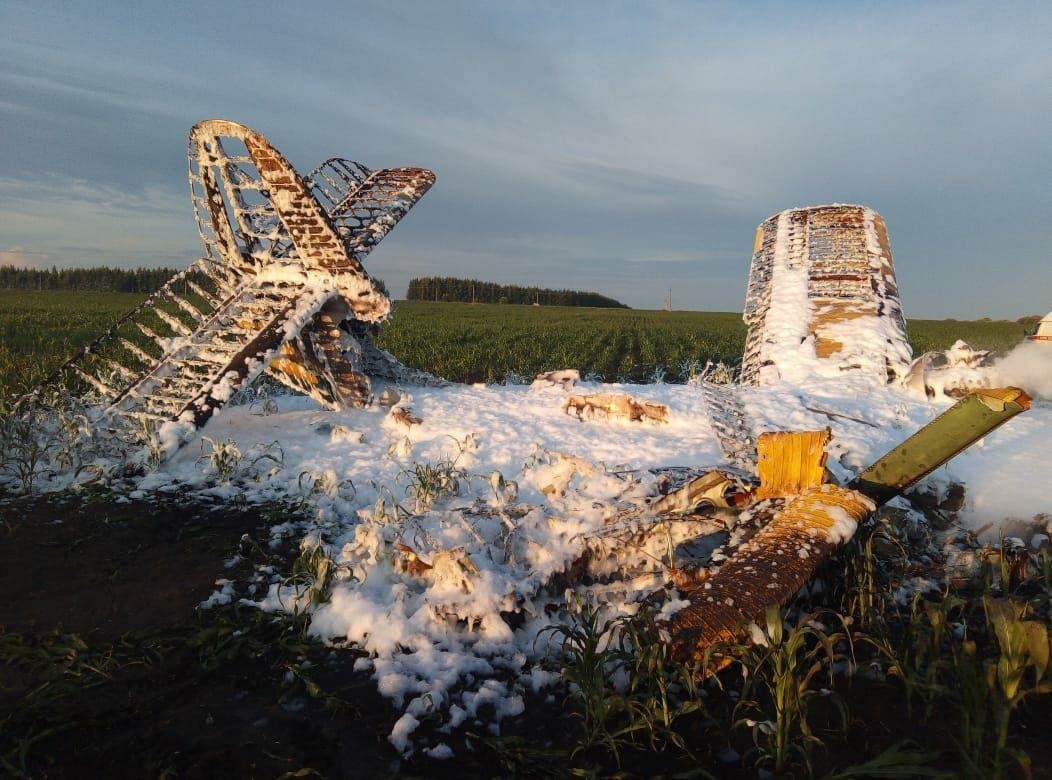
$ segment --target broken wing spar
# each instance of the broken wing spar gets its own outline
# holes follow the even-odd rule
[[[760,621],[768,605],[786,602],[812,577],[821,563],[852,537],[859,523],[868,518],[875,508],[916,482],[988,433],[1031,406],[1025,391],[1013,387],[974,391],[866,469],[846,487],[820,484],[825,455],[815,443],[825,443],[828,432],[764,434],[758,442],[762,496],[792,496],[786,506],[711,577],[685,594],[689,605],[672,616],[668,628],[673,650],[680,658],[701,660],[710,646],[734,639],[745,623]]]

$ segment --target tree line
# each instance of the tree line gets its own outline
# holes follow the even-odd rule
[[[594,292],[509,285],[504,285],[472,279],[449,277],[423,277],[410,279],[406,296],[408,300],[523,304],[528,305],[535,304],[555,306],[574,306],[612,308],[631,308],[620,302]]]
[[[174,275],[179,272],[176,268],[149,268],[123,269],[114,267],[33,269],[8,265],[0,265],[0,289],[53,290],[79,290],[83,291],[151,293],[157,290]]]

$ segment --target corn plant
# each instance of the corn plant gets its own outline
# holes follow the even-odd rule
[[[321,495],[329,497],[337,497],[348,493],[352,496],[356,495],[357,491],[352,480],[348,478],[341,480],[333,469],[327,469],[319,473],[311,470],[301,472],[298,478],[298,485],[300,492],[308,496]]]
[[[1011,545],[1001,529],[999,540],[999,548],[994,554],[986,559],[987,566],[986,577],[986,591],[998,590],[1003,597],[1012,594],[1026,580],[1028,565],[1030,558],[1029,552],[1025,548],[1021,549]],[[991,558],[994,563],[991,567]]]
[[[911,740],[903,740],[895,743],[878,755],[866,762],[837,772],[831,775],[827,780],[861,780],[865,778],[902,778],[902,780],[915,780],[919,778],[934,778],[940,780],[953,780],[959,776],[955,773],[931,766],[941,757],[939,751],[926,749]]]
[[[869,631],[884,628],[882,619],[887,605],[884,596],[886,590],[880,586],[878,579],[877,562],[874,555],[872,534],[859,541],[856,546],[851,548],[848,554],[844,580],[846,584],[845,605],[847,613],[855,617],[860,628]]]
[[[574,713],[582,722],[582,736],[575,747],[572,756],[596,746],[605,747],[620,764],[620,751],[627,743],[616,727],[611,728],[617,719],[627,714],[628,708],[625,699],[613,689],[608,680],[617,662],[611,650],[611,643],[616,641],[616,635],[624,620],[616,618],[602,619],[600,607],[578,601],[576,618],[569,624],[555,624],[544,629],[542,633],[548,633],[549,651],[553,642],[557,644],[563,681],[570,685],[571,696],[577,708]]]
[[[622,661],[629,672],[629,685],[626,695],[629,711],[629,719],[622,731],[625,735],[643,735],[652,750],[662,750],[670,744],[690,755],[682,736],[674,728],[677,720],[702,710],[702,701],[697,685],[699,666],[683,664],[673,659],[671,645],[653,630],[654,610],[645,608],[633,618],[624,622],[621,633],[624,640],[619,649]]]
[[[136,418],[137,425],[133,431],[133,435],[139,444],[145,447],[147,460],[150,465],[156,467],[164,458],[164,453],[157,430],[156,421],[140,413]]]
[[[701,698],[696,686],[698,668],[681,664],[672,659],[669,645],[653,630],[654,610],[647,607],[634,617],[603,618],[601,607],[576,600],[574,618],[570,623],[550,625],[540,633],[548,636],[549,652],[554,644],[558,651],[562,679],[569,687],[575,715],[581,722],[581,734],[570,756],[598,747],[606,749],[620,765],[622,750],[645,745],[652,750],[663,750],[670,746],[690,755],[687,745],[675,728],[678,720],[702,710]],[[628,681],[624,690],[619,690],[611,680],[620,672]]]
[[[279,471],[284,465],[284,453],[278,441],[274,441],[266,445],[257,445],[246,454],[244,459],[247,460],[242,469],[243,476],[256,481],[260,481],[271,477]]]
[[[953,594],[935,602],[925,601],[918,593],[911,602],[907,613],[903,614],[896,610],[885,618],[899,626],[896,632],[885,629],[878,633],[857,632],[856,639],[876,650],[888,677],[897,679],[903,684],[907,715],[912,718],[915,701],[919,698],[925,705],[926,713],[930,716],[936,703],[947,694],[946,672],[952,667],[953,656],[947,652],[946,639],[951,613],[960,610],[966,603]]]
[[[302,604],[312,608],[329,601],[333,584],[337,577],[350,576],[351,572],[349,565],[336,563],[322,544],[315,541],[306,541],[301,547],[301,553],[292,564],[290,574],[283,583],[284,587],[292,587],[295,597],[294,612],[298,612]]]
[[[405,477],[408,483],[405,487],[405,495],[413,499],[416,513],[427,511],[440,497],[446,496],[459,495],[463,484],[468,479],[465,471],[456,467],[455,460],[445,459],[434,464],[416,462],[411,467],[400,472],[399,478]]]
[[[67,395],[56,391],[43,393],[38,402],[18,410],[4,402],[0,402],[0,472],[7,473],[17,480],[23,492],[31,492],[40,477],[64,473],[76,476],[87,467],[83,465],[84,456],[91,453],[91,429],[82,406]]]
[[[497,506],[502,507],[517,500],[519,486],[517,482],[513,480],[507,480],[501,472],[494,470],[489,476],[488,481],[494,495],[494,500]]]
[[[392,490],[386,485],[373,482],[372,486],[377,496],[370,514],[372,522],[382,525],[401,525],[412,513],[399,502]]]
[[[986,663],[986,677],[996,721],[996,744],[993,769],[993,776],[998,779],[1004,776],[1006,760],[1012,754],[1019,760],[1023,756],[1008,749],[1008,733],[1012,713],[1024,699],[1031,695],[1052,692],[1052,680],[1048,676],[1050,657],[1050,640],[1048,627],[1042,622],[1024,619],[1028,609],[1026,604],[1010,600],[998,600],[987,597],[983,600],[988,622],[992,627],[999,649],[999,657]]]
[[[1047,616],[1052,608],[1052,557],[1047,550],[1043,550],[1038,555],[1034,556],[1031,563],[1034,571],[1031,581],[1037,590],[1035,596],[1031,598],[1031,603],[1043,610]]]
[[[739,703],[734,708],[734,728],[746,727],[751,730],[758,766],[769,767],[779,776],[800,760],[811,771],[813,749],[824,744],[811,722],[811,704],[818,698],[826,698],[839,718],[839,730],[846,733],[848,716],[846,705],[837,694],[814,686],[816,677],[824,674],[832,683],[834,663],[848,659],[836,647],[846,637],[839,633],[829,634],[809,616],[805,616],[795,628],[785,631],[779,606],[773,605],[767,609],[765,626],[750,625],[753,645],[745,650],[740,661],[746,678]]]
[[[656,364],[647,378],[647,383],[654,384],[665,384],[668,374],[666,367],[662,364]]]
[[[412,440],[407,436],[401,436],[389,446],[386,452],[386,457],[393,459],[407,458],[412,453]]]
[[[198,462],[207,462],[215,476],[216,480],[221,483],[229,482],[236,474],[243,458],[241,451],[233,440],[217,441],[207,437],[202,437],[202,455]],[[204,448],[206,443],[211,446],[211,451],[204,454]]]
[[[24,492],[31,492],[47,461],[48,442],[42,435],[42,427],[39,423],[38,415],[23,415],[11,412],[2,422],[3,447],[5,468],[15,476]]]
[[[973,774],[982,775],[980,767],[988,753],[987,749],[989,724],[989,692],[982,660],[979,656],[977,643],[973,640],[965,640],[952,648],[955,708],[959,717],[958,748],[963,763]]]

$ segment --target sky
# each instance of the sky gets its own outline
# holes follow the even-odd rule
[[[496,282],[594,290],[639,308],[660,308],[670,291],[676,309],[741,311],[755,228],[766,216],[786,208],[836,202],[867,204],[885,216],[907,317],[1015,318],[1052,309],[1052,45],[1052,3],[969,3],[421,2],[65,2],[0,0],[0,263],[36,266],[184,266],[202,254],[188,196],[185,152],[188,129],[201,119],[221,116],[263,132],[303,174],[331,155],[356,159],[373,168],[413,165],[434,169],[438,183],[365,262],[399,298],[411,276],[466,276]]]

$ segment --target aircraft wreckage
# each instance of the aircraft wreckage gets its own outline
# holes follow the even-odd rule
[[[368,275],[361,261],[435,182],[434,174],[422,168],[373,169],[335,157],[302,178],[263,136],[232,121],[208,120],[191,129],[189,147],[191,199],[206,254],[58,370],[48,384],[77,392],[86,400],[92,437],[107,435],[122,446],[154,442],[150,457],[130,464],[143,469],[171,454],[233,396],[265,371],[332,409],[370,406],[374,381],[396,386],[445,384],[439,378],[408,368],[372,344],[369,336],[390,311],[390,302]],[[768,604],[787,601],[875,509],[1030,404],[1019,388],[963,389],[959,402],[845,484],[836,484],[825,466],[829,430],[755,433],[741,401],[740,388],[796,380],[802,368],[826,376],[860,374],[930,395],[924,359],[912,360],[885,225],[871,208],[840,204],[783,211],[762,222],[757,232],[743,313],[748,329],[739,385],[702,382],[710,420],[729,466],[652,470],[651,494],[631,507],[610,510],[611,526],[627,527],[638,542],[672,519],[680,543],[718,513],[749,514],[752,526],[718,567],[676,567],[670,574],[689,605],[674,614],[668,624],[668,639],[679,657],[701,657],[712,643],[733,638],[745,622],[759,620]],[[391,558],[400,562],[401,577],[454,579],[466,591],[479,571],[463,548],[423,551],[400,539],[387,539]],[[611,393],[567,396],[562,408],[582,419],[599,414],[659,425],[668,419],[668,408]],[[592,538],[582,558],[547,584],[553,588],[584,575],[603,577],[604,551],[625,540],[613,532]],[[543,495],[560,496],[574,475],[592,467],[557,453]],[[419,422],[388,388],[381,400],[406,427]],[[574,370],[542,374],[537,381],[571,391],[579,377]],[[44,387],[20,400],[16,411],[44,404]],[[526,515],[526,509],[500,516],[509,523]]]
[[[188,158],[191,201],[206,253],[62,367],[50,381],[87,395],[92,403],[94,422],[114,433],[132,435],[144,429],[160,432],[164,456],[179,446],[235,394],[265,372],[334,410],[366,405],[371,401],[369,375],[420,383],[441,383],[436,378],[407,368],[371,343],[368,331],[390,314],[390,303],[362,266],[362,261],[436,181],[433,172],[420,168],[369,169],[357,162],[333,157],[302,178],[265,137],[242,125],[220,119],[195,124],[190,133]],[[20,402],[32,403],[39,391]]]

